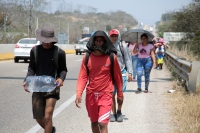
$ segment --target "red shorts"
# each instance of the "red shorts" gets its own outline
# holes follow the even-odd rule
[[[86,107],[88,112],[88,116],[90,117],[91,122],[99,122],[107,124],[109,122],[111,110],[112,108],[112,97],[104,93],[90,93],[86,95]]]

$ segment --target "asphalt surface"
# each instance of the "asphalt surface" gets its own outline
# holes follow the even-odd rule
[[[167,94],[167,90],[171,89],[171,82],[169,74],[164,66],[164,70],[160,71],[153,69],[151,75],[151,80],[149,88],[150,92],[146,94],[144,93],[136,94],[134,93],[137,87],[137,82],[129,82],[127,87],[127,91],[124,95],[124,101],[123,108],[122,112],[124,116],[124,120],[122,123],[114,122],[109,124],[109,133],[168,133],[173,130],[169,108],[168,102]],[[0,109],[0,133],[17,133],[34,132],[35,129],[37,133],[43,133],[43,130],[37,126],[35,121],[32,116],[31,94],[24,91],[21,85],[25,76],[27,72],[28,63],[21,62],[15,63],[11,60],[8,61],[0,61]],[[81,105],[81,109],[79,109],[75,106],[74,101],[75,97],[74,97],[77,79],[80,67],[81,62],[83,55],[66,54],[67,66],[69,71],[65,80],[64,85],[61,89],[61,99],[57,103],[55,109],[53,122],[57,129],[57,133],[91,133],[90,123],[85,106],[85,92],[83,95],[83,100]],[[142,83],[143,87],[144,87],[144,82]]]
[[[0,109],[0,133],[23,133],[27,131],[36,124],[35,120],[32,119],[32,116],[31,93],[28,93],[23,90],[22,83],[27,72],[28,64],[21,61],[18,63],[14,63],[13,59],[8,61],[0,61]],[[64,85],[61,89],[61,99],[57,102],[56,107],[57,108],[63,103],[68,100],[71,96],[75,94],[75,88],[81,61],[83,56],[81,55],[67,54],[66,56],[67,66],[69,71],[67,74],[66,81],[65,79]]]

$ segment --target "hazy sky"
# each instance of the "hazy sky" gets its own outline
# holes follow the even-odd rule
[[[91,6],[98,9],[97,12],[106,12],[120,10],[124,11],[136,18],[138,22],[143,22],[143,24],[151,25],[155,24],[155,22],[160,20],[162,14],[167,12],[177,10],[181,8],[182,6],[187,5],[193,0],[72,0],[74,1],[66,0],[54,0],[52,4],[52,5],[56,5],[57,2],[55,1],[61,1],[60,2],[65,1],[65,3],[73,3],[74,6],[78,4],[86,5],[87,6]],[[54,7],[53,11],[54,10],[59,9],[56,7]]]

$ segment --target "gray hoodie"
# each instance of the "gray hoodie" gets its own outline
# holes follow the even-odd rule
[[[118,39],[116,43],[114,45],[117,50],[117,56],[121,71],[125,68],[125,63],[127,67],[127,70],[128,74],[133,74],[132,66],[132,62],[131,59],[132,61],[128,48],[124,42],[122,42],[122,43],[124,50],[124,60],[119,46],[119,45],[121,38],[121,36],[118,30],[114,29],[117,31],[118,31],[119,35],[118,33]]]

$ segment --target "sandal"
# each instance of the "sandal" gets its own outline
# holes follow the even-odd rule
[[[148,93],[148,90],[145,90],[144,93]]]

